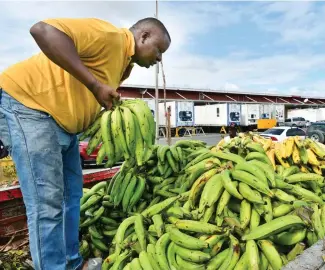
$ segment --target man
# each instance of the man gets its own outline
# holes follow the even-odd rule
[[[229,128],[229,134],[230,138],[235,138],[237,134],[236,125],[234,122],[232,122]]]
[[[153,18],[147,18],[139,21],[129,29],[119,28],[99,19],[51,19],[40,22],[31,27],[30,32],[42,52],[5,70],[0,77],[0,98],[0,111],[5,115],[11,139],[11,153],[15,162],[28,218],[30,248],[35,269],[50,270],[87,269],[79,253],[78,232],[80,208],[80,199],[82,195],[82,173],[76,134],[85,130],[96,118],[102,106],[111,109],[113,98],[118,98],[117,88],[129,75],[134,63],[147,68],[161,61],[162,55],[168,48],[171,41],[167,30],[161,22]]]

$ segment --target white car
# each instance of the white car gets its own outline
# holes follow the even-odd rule
[[[270,138],[274,141],[278,141],[280,142],[284,140],[289,137],[296,136],[300,136],[302,140],[306,138],[306,134],[304,130],[300,128],[294,127],[287,127],[283,126],[285,127],[275,127],[267,130],[260,134],[262,136],[266,138]]]

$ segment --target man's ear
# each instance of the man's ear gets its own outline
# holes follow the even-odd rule
[[[148,31],[144,31],[141,36],[141,42],[143,43],[150,37],[150,33]]]

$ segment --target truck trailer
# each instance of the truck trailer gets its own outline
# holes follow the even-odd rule
[[[223,103],[225,104],[202,105],[198,105],[194,106],[194,122],[195,126],[227,126],[231,124],[231,123],[235,123],[236,125],[240,125],[241,117],[241,108],[240,104],[233,104]]]
[[[288,110],[288,118],[298,117],[302,117],[306,120],[310,122],[324,121],[325,119],[325,108],[306,108],[304,109],[292,109]]]
[[[168,101],[170,102],[166,102],[166,108],[170,107],[171,108],[170,115],[170,124],[171,128],[182,127],[187,127],[194,126],[194,102],[188,101]],[[164,103],[162,102],[163,103],[159,103],[159,125],[161,126],[165,126],[166,124],[165,111],[164,107]]]

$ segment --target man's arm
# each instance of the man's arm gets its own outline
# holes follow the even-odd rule
[[[33,37],[40,48],[43,52],[49,59],[72,75],[76,78],[81,82],[91,91],[96,83],[96,79],[89,71],[82,62],[78,54],[77,50],[73,41],[70,37],[61,31],[50,25],[43,22],[39,22],[31,27],[30,32]]]
[[[98,81],[82,62],[79,56],[73,40],[66,34],[52,26],[43,22],[39,22],[31,27],[30,32],[36,42],[44,54],[53,62],[69,73],[77,79],[91,91],[102,106],[108,109],[111,107],[111,100],[110,96],[117,97],[118,95],[111,87],[104,85]]]

